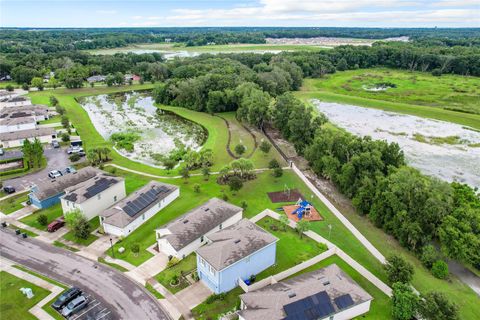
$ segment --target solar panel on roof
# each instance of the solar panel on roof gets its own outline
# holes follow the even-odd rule
[[[158,199],[158,195],[160,194],[159,189],[161,188],[152,188],[146,192],[141,194],[135,199],[131,201],[127,202],[126,206],[122,209],[131,217],[133,217],[137,214],[146,208]],[[169,188],[164,188],[167,190]]]
[[[338,308],[342,310],[343,309],[347,308],[354,304],[354,302],[350,294],[345,294],[343,295],[338,297],[334,299],[334,301]]]
[[[324,317],[335,312],[335,310],[332,304],[328,295],[324,290],[312,296],[307,297],[303,299],[293,302],[284,306],[283,308],[287,315],[285,319],[292,320],[301,319],[305,319],[312,320]]]

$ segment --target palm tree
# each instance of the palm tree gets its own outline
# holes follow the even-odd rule
[[[105,157],[105,161],[109,161],[109,154],[111,154],[111,151],[109,147],[104,147],[103,146],[102,151]]]

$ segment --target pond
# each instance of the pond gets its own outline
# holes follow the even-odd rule
[[[424,173],[450,182],[455,181],[466,183],[473,187],[480,187],[480,132],[456,124],[413,116],[350,105],[324,102],[317,100],[311,100],[317,110],[325,114],[331,122],[358,136],[370,136],[374,139],[398,143],[404,152],[409,165],[418,169]]]
[[[154,166],[161,167],[161,158],[167,157],[173,152],[183,149],[199,150],[204,142],[208,134],[202,126],[180,117],[173,113],[161,111],[154,104],[154,100],[148,91],[142,92],[128,92],[94,96],[82,98],[79,102],[87,112],[95,128],[105,140],[109,140],[113,134],[134,137],[131,148],[122,148],[117,144],[115,148],[122,155],[132,160]]]

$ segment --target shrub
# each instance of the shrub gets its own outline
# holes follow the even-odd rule
[[[133,252],[135,256],[138,256],[138,254],[140,251],[140,247],[138,243],[133,243],[135,244],[132,244],[131,248],[132,254]]]
[[[167,265],[167,269],[168,268],[172,267],[180,262],[180,260],[178,258],[174,257],[173,257],[168,261]]]
[[[45,214],[41,214],[37,217],[37,221],[40,225],[45,226],[48,224],[48,219],[46,215]]]
[[[80,160],[80,158],[81,158],[79,154],[72,154],[69,158],[71,162],[75,162]]]
[[[280,167],[276,168],[274,168],[273,171],[273,176],[277,178],[281,177],[283,174],[283,169]]]
[[[218,300],[224,300],[226,295],[225,293],[221,293],[219,294],[213,294],[211,295],[206,299],[206,303],[209,304],[210,304]]]
[[[423,248],[422,253],[420,259],[423,265],[429,269],[432,268],[433,263],[437,260],[438,260],[438,255],[437,251],[433,245],[428,245]]]
[[[167,158],[162,161],[162,164],[165,168],[168,171],[172,170],[175,166],[177,162],[173,159],[169,158]]]
[[[224,201],[228,201],[229,198],[227,194],[225,193],[222,194],[222,198]]]
[[[242,179],[236,176],[233,176],[229,178],[228,183],[229,186],[231,191],[234,192],[238,191],[243,187],[243,183]]]
[[[280,164],[279,163],[276,159],[272,159],[269,163],[269,169],[273,169],[280,168]]]
[[[55,108],[56,112],[60,115],[64,115],[66,111],[66,109],[65,108],[59,105],[56,105]]]
[[[114,142],[118,148],[126,150],[128,152],[133,152],[134,150],[134,142],[135,142],[140,139],[140,135],[136,133],[132,132],[118,132],[120,133],[115,133],[111,135],[110,139]]]
[[[195,184],[193,187],[194,192],[196,193],[200,193],[200,184]]]
[[[240,202],[240,207],[241,205],[242,209],[247,210],[245,209],[249,206],[248,205],[247,201],[243,200]]]
[[[49,98],[49,99],[51,106],[57,106],[59,101],[58,100],[55,96],[51,95]]]
[[[437,76],[438,77],[442,75],[442,71],[439,69],[435,69],[434,70],[433,69],[431,73],[433,76]]]
[[[8,85],[4,88],[9,92],[10,92],[14,91],[14,87],[13,86],[9,84],[10,85]]]
[[[259,147],[259,148],[265,155],[268,154],[272,146],[271,144],[266,141],[262,141]]]
[[[61,123],[64,128],[68,128],[70,127],[70,123],[69,119],[66,115],[62,115],[61,118]]]
[[[61,135],[61,139],[63,142],[67,142],[70,141],[70,137],[68,133],[62,133]]]
[[[431,270],[432,275],[439,279],[445,279],[447,278],[449,274],[449,270],[448,266],[446,262],[442,260],[438,260],[433,263]]]

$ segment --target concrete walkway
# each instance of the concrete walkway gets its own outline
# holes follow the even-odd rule
[[[198,281],[193,284],[175,294],[175,297],[181,301],[191,310],[204,301],[213,293],[202,281]]]
[[[8,217],[12,219],[19,220],[25,217],[30,215],[36,211],[38,210],[38,208],[34,206],[28,205],[8,215]]]
[[[39,287],[41,287],[49,291],[51,293],[40,301],[33,307],[28,311],[37,318],[42,320],[46,320],[55,319],[44,310],[41,308],[54,298],[61,293],[64,289],[44,280],[26,272],[12,266],[15,264],[11,261],[4,258],[0,258],[0,270],[7,272],[15,276],[31,283]]]
[[[157,253],[156,255],[145,262],[136,268],[130,271],[126,272],[127,275],[136,281],[144,285],[145,285],[148,280],[152,278],[166,268],[168,261],[168,256],[162,253]]]
[[[194,319],[189,308],[184,303],[184,301],[179,299],[157,281],[154,279],[150,279],[149,282],[155,290],[164,296],[171,308],[167,310],[174,319],[178,319],[179,318],[178,314],[182,315],[184,319]]]
[[[99,257],[103,256],[105,252],[109,249],[111,245],[110,240],[110,236],[109,236],[103,235],[105,236],[101,236],[96,240],[86,247],[81,248],[81,250],[76,253],[92,260],[97,261]],[[114,243],[117,240],[115,239]]]

